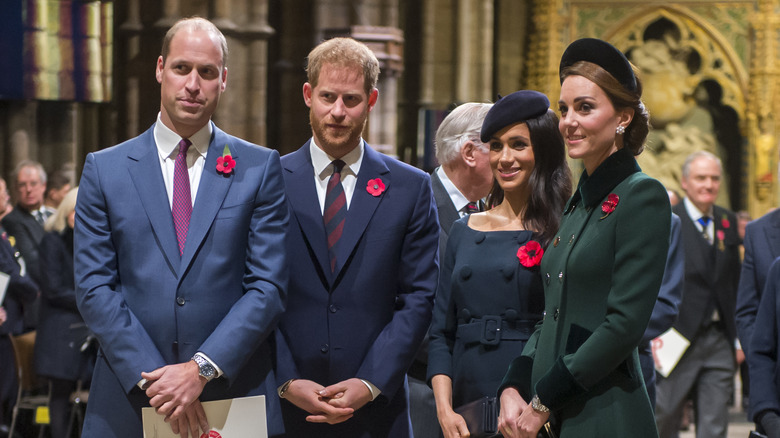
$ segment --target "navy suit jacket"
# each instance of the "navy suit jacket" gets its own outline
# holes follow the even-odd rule
[[[302,148],[281,158],[291,214],[288,251],[291,262],[288,306],[279,326],[279,384],[291,378],[304,378],[326,386],[354,377],[369,381],[382,392],[378,398],[356,412],[353,418],[336,425],[306,423],[304,411],[287,402],[283,403],[286,430],[289,437],[406,437],[411,435],[405,374],[430,323],[433,299],[438,277],[437,247],[439,228],[429,175],[397,160],[381,154],[366,146],[337,253],[335,272],[331,273],[324,225],[314,179],[308,141]],[[379,177],[387,188],[375,197],[366,190],[368,181]]]
[[[186,362],[199,350],[219,366],[225,375],[206,384],[201,401],[275,392],[275,378],[272,368],[272,346],[268,338],[284,309],[288,278],[285,239],[288,215],[278,154],[229,135],[214,127],[193,209],[184,252],[180,257],[169,203],[164,184],[152,128],[134,139],[87,156],[80,184],[76,213],[74,263],[77,303],[84,320],[100,341],[84,432],[84,437],[141,436],[140,407],[149,405],[147,396],[136,387],[143,371],[151,371],[165,365]],[[266,398],[269,435],[282,434],[280,409],[277,397]],[[223,176],[216,171],[216,161],[227,144],[237,164],[232,173]]]
[[[749,223],[746,228],[744,242],[744,257],[737,295],[736,316],[737,331],[743,350],[748,353],[753,332],[753,327],[769,269],[775,258],[780,257],[780,208],[765,215],[758,219]]]
[[[10,276],[5,298],[0,302],[0,306],[5,308],[7,315],[7,319],[4,324],[0,324],[0,334],[4,335],[8,334],[17,335],[22,333],[24,328],[22,315],[23,305],[34,301],[38,295],[38,286],[26,275],[21,275],[20,270],[20,266],[17,261],[17,253],[15,248],[10,244],[6,231],[0,225],[0,271]]]
[[[758,307],[753,334],[747,352],[747,357],[750,373],[750,404],[752,420],[756,421],[758,416],[764,411],[770,410],[780,413],[780,385],[778,361],[778,354],[780,350],[780,313],[778,296],[780,289],[780,258],[775,259],[767,273],[767,281]]]

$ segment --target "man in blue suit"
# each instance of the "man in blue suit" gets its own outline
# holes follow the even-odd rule
[[[411,437],[405,374],[429,325],[438,273],[437,254],[439,226],[428,174],[375,151],[360,137],[368,116],[377,101],[378,60],[365,45],[349,38],[335,38],[318,45],[308,56],[308,82],[303,85],[303,98],[309,109],[313,136],[301,149],[281,158],[291,213],[288,253],[291,260],[288,307],[279,325],[278,350],[279,397],[285,399],[282,405],[288,437]]]
[[[223,34],[208,20],[196,18],[179,21],[167,32],[155,74],[161,86],[161,105],[157,123],[140,136],[87,157],[82,176],[76,212],[74,269],[79,310],[100,342],[83,437],[137,437],[142,436],[141,407],[151,406],[169,422],[175,433],[197,437],[209,428],[200,401],[274,393],[276,381],[272,366],[273,351],[268,338],[283,313],[288,275],[284,238],[289,218],[278,154],[229,135],[217,128],[210,120],[227,82],[227,45]],[[280,406],[276,395],[266,399],[269,436],[282,434]]]

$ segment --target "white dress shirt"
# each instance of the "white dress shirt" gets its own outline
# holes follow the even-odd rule
[[[173,195],[173,187],[175,160],[179,151],[178,143],[182,140],[180,136],[163,124],[159,114],[153,132],[165,186],[169,201],[169,205],[172,209]],[[187,156],[187,164],[190,182],[191,200],[194,205],[212,133],[212,124],[208,123],[189,138],[191,144]]]
[[[694,223],[694,224],[701,233],[706,236],[709,243],[712,243],[714,238],[714,225],[715,217],[714,219],[712,208],[707,212],[701,212],[686,196],[683,200],[687,213]],[[708,216],[710,220],[707,227],[702,227],[702,225],[697,221],[704,216]]]
[[[315,184],[319,201],[321,212],[324,212],[324,207],[328,181],[334,170],[330,163],[336,159],[329,155],[314,143],[316,139],[312,138],[310,144],[310,154],[315,175]],[[351,199],[355,189],[357,177],[362,161],[364,153],[364,142],[362,137],[358,146],[344,156],[339,158],[346,163],[341,172],[341,182],[345,193],[347,210],[351,203]]]

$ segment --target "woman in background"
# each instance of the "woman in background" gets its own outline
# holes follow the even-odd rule
[[[434,391],[438,418],[445,437],[467,436],[470,432],[463,417],[453,409],[486,396],[493,396],[509,363],[520,352],[541,316],[544,301],[539,265],[543,251],[557,228],[560,212],[571,191],[570,173],[566,162],[563,141],[557,129],[557,117],[549,108],[549,101],[544,95],[535,91],[521,90],[499,99],[489,111],[482,125],[481,142],[489,144],[489,161],[494,177],[493,187],[487,199],[488,211],[469,215],[453,223],[441,270],[430,334],[428,377]]]
[[[642,86],[626,56],[608,43],[595,39],[581,39],[571,44],[563,54],[560,66],[561,91],[559,105],[561,116],[559,127],[567,146],[569,158],[582,160],[584,169],[576,190],[563,211],[560,227],[542,261],[541,270],[545,291],[545,316],[520,356],[513,361],[499,390],[501,405],[499,428],[504,437],[537,437],[538,432],[549,419],[560,437],[657,437],[655,420],[639,366],[637,347],[648,324],[661,283],[668,251],[671,215],[668,194],[660,183],[642,173],[634,157],[642,152],[649,129],[649,116],[641,100]]]
[[[40,271],[42,299],[34,353],[36,374],[49,378],[50,386],[49,414],[52,438],[66,438],[71,435],[68,429],[70,396],[76,388],[78,381],[88,383],[93,368],[95,349],[89,345],[89,332],[76,306],[73,270],[73,233],[77,188],[73,188],[67,193],[53,216],[48,219],[44,227],[47,232],[40,243]]]

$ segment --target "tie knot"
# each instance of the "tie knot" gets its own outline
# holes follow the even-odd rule
[[[339,173],[340,174],[342,170],[345,165],[345,162],[339,159],[332,161],[333,168],[334,168],[333,172],[335,173]]]
[[[476,213],[480,211],[479,206],[476,202],[469,202],[463,209],[465,213],[469,214]]]
[[[702,217],[698,219],[698,223],[704,228],[706,228],[710,222],[711,220],[712,219],[708,216],[702,216]]]
[[[182,154],[187,154],[189,148],[192,142],[188,139],[184,138],[178,143],[179,149],[179,153]]]

